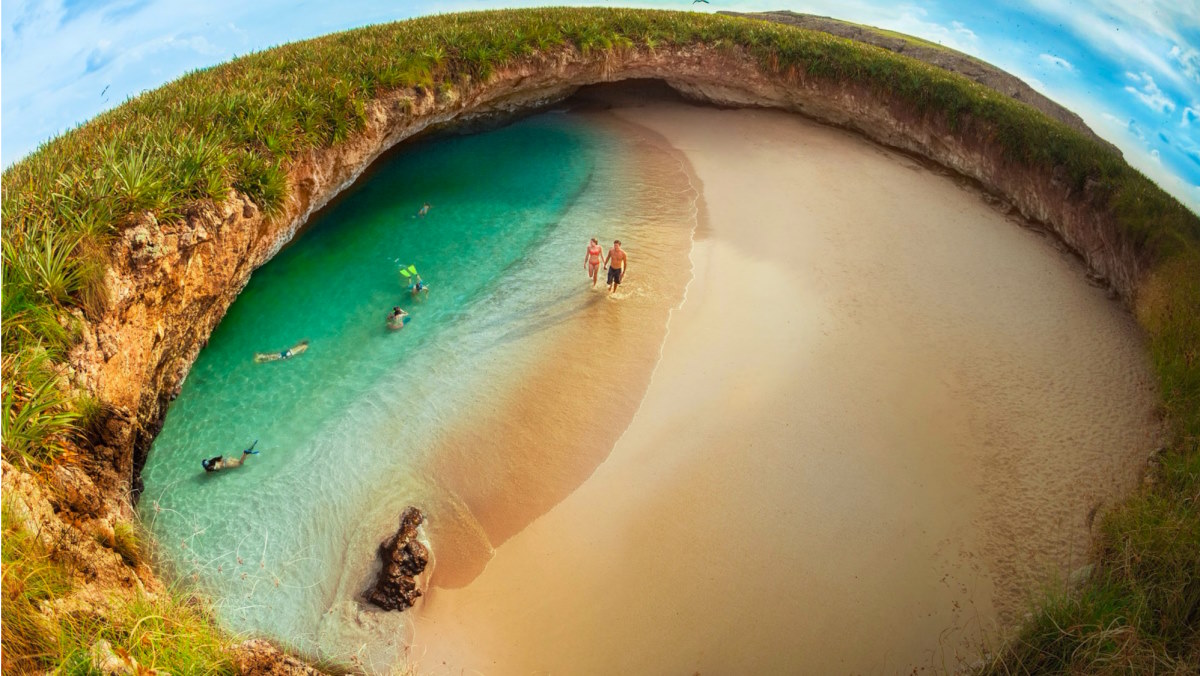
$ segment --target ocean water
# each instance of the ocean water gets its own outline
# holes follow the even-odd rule
[[[397,515],[407,504],[471,514],[437,489],[437,478],[419,470],[466,402],[484,406],[489,392],[538,350],[540,336],[601,296],[587,290],[581,264],[585,243],[605,221],[607,207],[621,201],[620,171],[611,166],[619,140],[609,131],[572,115],[549,113],[489,133],[421,142],[386,160],[293,243],[255,273],[197,359],[152,448],[143,475],[145,491],[138,507],[173,575],[211,594],[221,618],[234,631],[271,635],[303,650],[341,657],[355,654],[355,643],[371,642],[400,652],[405,624],[400,614],[365,614],[353,601],[368,576],[375,544],[394,527]],[[258,452],[240,468],[209,474],[200,467],[203,457],[236,455],[256,440]],[[413,263],[432,289],[426,297],[412,298],[397,271]],[[255,364],[254,353],[280,351],[305,338],[309,350],[288,360]],[[402,331],[388,331],[384,319],[394,304],[407,309],[412,319]],[[425,218],[415,216],[424,201],[433,206]]]

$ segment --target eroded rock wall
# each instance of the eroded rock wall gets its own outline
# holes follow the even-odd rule
[[[1053,171],[1032,171],[1010,163],[993,140],[989,129],[969,120],[954,131],[879,93],[859,87],[765,73],[752,56],[734,47],[690,47],[584,54],[572,49],[532,57],[497,71],[485,82],[465,82],[437,93],[423,89],[395,91],[369,106],[366,128],[350,140],[328,149],[310,151],[295,159],[289,169],[289,196],[280,213],[267,216],[245,196],[231,191],[222,204],[198,205],[179,222],[157,223],[149,214],[123,232],[112,249],[107,284],[111,302],[102,316],[86,322],[82,343],[71,353],[71,375],[112,409],[87,472],[69,510],[129,515],[141,467],[169,403],[178,392],[195,357],[251,275],[293,237],[311,215],[349,185],[387,149],[426,130],[534,109],[565,98],[582,85],[636,78],[661,79],[690,98],[727,106],[777,107],[858,132],[879,143],[917,155],[970,178],[1029,218],[1047,224],[1127,301],[1132,301],[1147,263],[1117,231],[1115,221],[1098,211],[1090,190],[1077,191]]]
[[[351,140],[329,149],[311,151],[296,159],[289,170],[290,195],[281,213],[267,217],[243,195],[232,192],[223,204],[197,207],[184,221],[159,224],[149,215],[125,231],[112,252],[112,267],[107,282],[112,297],[109,311],[90,325],[72,359],[77,381],[113,408],[115,414],[101,445],[101,483],[113,494],[124,495],[123,485],[137,490],[137,474],[169,404],[205,341],[256,268],[271,258],[315,212],[356,179],[381,154],[398,143],[428,129],[539,107],[566,97],[581,85],[635,78],[662,79],[690,98],[728,106],[760,106],[781,108],[856,131],[880,143],[918,155],[977,181],[984,189],[1011,203],[1023,216],[1049,225],[1127,300],[1132,299],[1146,264],[1110,220],[1096,210],[1088,190],[1076,191],[1054,172],[1030,171],[1007,161],[987,129],[969,120],[954,131],[938,121],[921,117],[895,100],[860,87],[766,74],[751,56],[735,48],[695,47],[586,54],[570,49],[528,59],[498,71],[486,82],[467,82],[438,94],[423,89],[398,91],[370,106],[366,128]]]

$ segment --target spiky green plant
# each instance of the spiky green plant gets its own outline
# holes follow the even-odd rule
[[[71,401],[64,392],[55,365],[46,351],[28,347],[12,355],[4,355],[5,372],[22,374],[22,378],[5,378],[2,387],[3,447],[7,456],[21,459],[27,466],[36,467],[68,449],[80,414],[71,408]]]

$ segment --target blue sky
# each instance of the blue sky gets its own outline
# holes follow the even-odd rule
[[[1080,114],[1095,131],[1120,147],[1130,162],[1200,214],[1200,0],[1016,0],[989,2],[962,0],[899,1],[895,0],[711,0],[701,11],[787,9],[830,16],[905,32],[970,53],[1016,74],[1040,91]],[[302,0],[295,2],[265,0],[0,0],[0,159],[5,167],[35,149],[39,144],[146,89],[152,89],[187,72],[275,45],[363,25],[437,12],[564,2],[424,2],[373,0]],[[600,2],[580,4],[648,6],[692,10],[691,0],[669,0],[657,2]]]

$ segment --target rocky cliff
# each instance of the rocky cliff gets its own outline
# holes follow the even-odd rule
[[[955,128],[863,87],[808,79],[803,73],[768,74],[751,55],[737,46],[698,46],[583,52],[570,48],[528,57],[497,70],[485,81],[467,81],[435,92],[422,87],[393,92],[371,103],[365,130],[333,148],[310,150],[293,159],[289,168],[289,197],[280,213],[266,215],[244,195],[231,191],[222,203],[198,205],[180,221],[158,224],[149,213],[124,231],[113,247],[107,280],[110,302],[100,319],[85,323],[82,341],[71,354],[71,376],[105,403],[111,414],[97,438],[97,451],[85,475],[64,477],[64,498],[57,498],[59,511],[89,515],[106,523],[115,515],[129,516],[140,482],[138,474],[167,409],[202,346],[253,273],[293,237],[313,213],[333,199],[386,150],[427,130],[533,109],[563,99],[583,85],[629,79],[660,79],[693,100],[728,106],[776,107],[855,131],[879,143],[917,155],[971,179],[1028,218],[1042,222],[1054,231],[1127,301],[1132,300],[1148,263],[1118,231],[1114,219],[1096,210],[1092,186],[1077,190],[1054,170],[1032,171],[1006,160],[986,126],[967,119]]]
[[[685,48],[584,54],[572,49],[528,59],[498,71],[486,82],[469,83],[437,94],[424,89],[398,91],[373,103],[365,131],[346,143],[301,155],[290,165],[290,194],[283,212],[268,218],[246,197],[231,191],[225,202],[195,209],[181,221],[157,224],[150,215],[126,231],[114,247],[107,283],[112,303],[100,321],[88,324],[81,345],[70,355],[77,382],[94,393],[114,411],[100,445],[103,468],[96,477],[111,496],[138,490],[138,473],[170,400],[174,397],[201,347],[256,268],[271,258],[315,212],[356,179],[385,150],[428,129],[539,107],[562,99],[583,85],[634,78],[661,79],[691,99],[727,106],[757,106],[781,108],[860,133],[880,143],[918,155],[971,179],[1027,217],[1050,227],[1127,300],[1132,299],[1146,263],[1117,230],[1114,221],[1096,212],[1090,190],[1077,191],[1054,171],[1034,172],[1008,162],[991,137],[990,130],[969,120],[955,130],[864,88],[768,75],[751,56],[735,49],[694,46]]]

